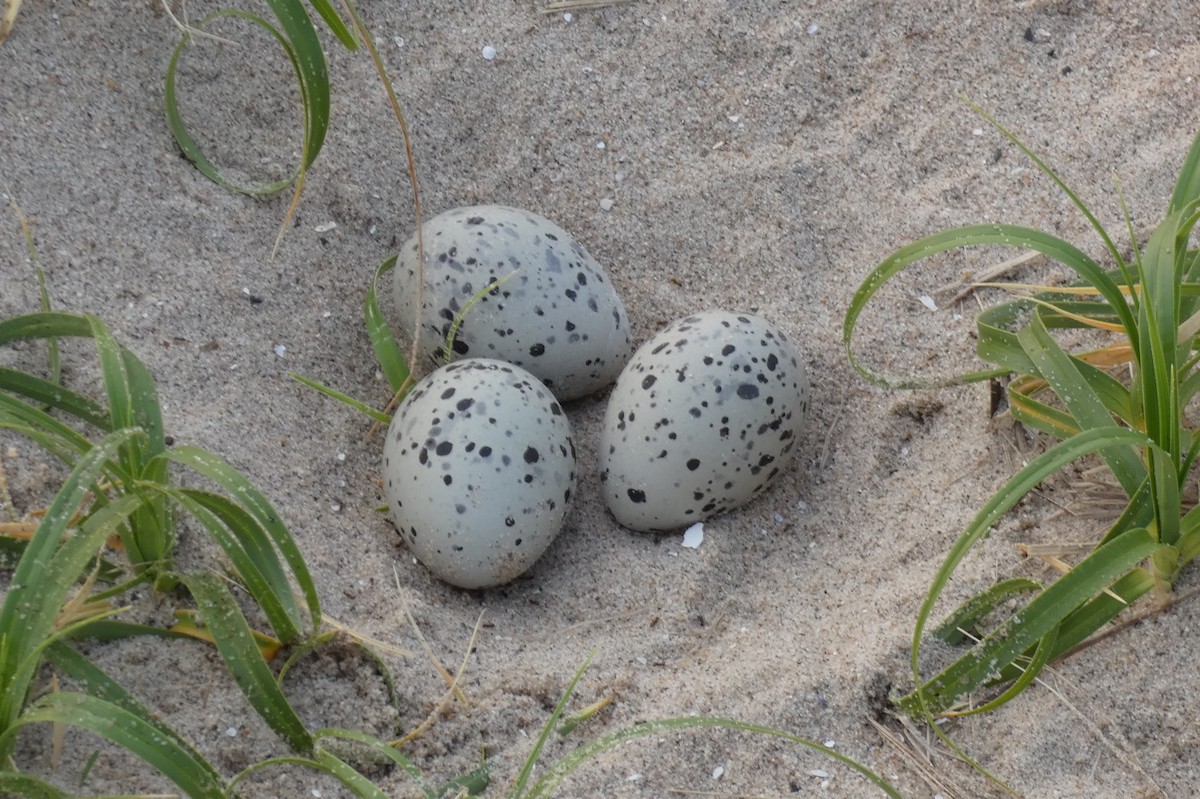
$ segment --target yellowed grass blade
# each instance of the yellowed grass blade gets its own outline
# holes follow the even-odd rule
[[[13,27],[23,0],[5,0],[4,14],[0,19],[0,44],[7,38]]]

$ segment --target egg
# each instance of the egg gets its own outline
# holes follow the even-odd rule
[[[423,225],[425,250],[424,293],[418,310],[419,278],[418,242],[415,234],[403,245],[393,271],[395,301],[400,327],[411,335],[420,313],[420,350],[438,364],[455,318],[478,292],[492,286],[466,313],[452,343],[452,358],[481,357],[501,359],[524,368],[544,382],[561,402],[587,395],[614,382],[633,349],[628,316],[605,271],[572,236],[551,221],[531,212],[503,206],[489,205],[455,209],[431,218]]]
[[[384,447],[383,470],[387,504],[396,527],[415,557],[439,578],[460,588],[477,589],[506,584],[526,571],[550,545],[564,523],[576,484],[576,455],[569,421],[552,393],[527,370],[493,359],[468,359],[440,367],[417,384],[401,403],[390,425]]]
[[[665,531],[677,529],[742,505],[761,493],[789,465],[808,409],[809,385],[803,365],[785,335],[770,322],[751,314],[715,310],[693,314],[670,325],[639,348],[617,380],[607,406],[601,436],[601,478],[606,506],[621,525],[637,531]]]

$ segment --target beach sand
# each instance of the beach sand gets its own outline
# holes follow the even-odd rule
[[[869,270],[901,244],[949,226],[998,220],[1040,227],[1102,257],[1102,243],[1058,188],[961,99],[970,98],[1020,134],[1090,206],[1123,248],[1130,245],[1112,177],[1117,175],[1140,236],[1160,219],[1184,155],[1200,124],[1200,6],[1180,0],[1145,6],[1100,0],[634,2],[564,15],[528,1],[361,3],[411,127],[424,213],[489,202],[528,208],[569,229],[610,272],[640,342],[683,314],[716,307],[756,312],[778,324],[798,347],[813,383],[813,405],[795,464],[764,497],[706,523],[703,545],[685,550],[680,535],[642,535],[618,528],[598,498],[597,446],[605,395],[569,405],[580,457],[577,502],[560,537],[530,572],[504,588],[470,593],[442,585],[408,554],[380,506],[381,437],[367,418],[291,380],[299,372],[380,407],[388,400],[362,324],[361,304],[375,268],[414,232],[414,207],[400,135],[370,61],[325,33],[334,103],[329,136],[276,256],[270,253],[291,194],[252,199],[213,184],[182,158],[164,122],[163,77],[179,33],[156,0],[121,4],[27,0],[0,57],[0,190],[29,216],[55,308],[99,314],[156,375],[171,437],[219,452],[263,489],[298,538],[330,618],[388,645],[400,700],[394,709],[371,662],[343,643],[301,662],[285,686],[309,725],[354,727],[385,737],[418,727],[446,691],[408,617],[446,668],[456,670],[482,617],[456,701],[404,751],[436,784],[475,768],[483,751],[494,767],[489,796],[504,796],[566,683],[591,653],[572,708],[612,696],[609,707],[542,754],[547,765],[595,736],[647,720],[700,714],[772,726],[828,744],[879,772],[908,797],[1002,795],[913,726],[932,783],[869,722],[906,737],[884,700],[913,684],[908,662],[915,613],[950,543],[1025,455],[1013,430],[991,421],[988,384],[907,393],[873,387],[851,369],[840,333],[849,299]],[[1200,775],[1200,684],[1194,679],[1200,606],[1190,601],[1066,660],[1003,710],[945,726],[966,752],[1027,797],[1189,797]],[[559,796],[881,796],[848,769],[803,748],[747,733],[668,733],[600,755],[564,783]],[[287,177],[301,139],[289,66],[261,30],[228,24],[241,46],[199,41],[180,67],[184,112],[221,164],[258,179]],[[247,707],[211,646],[180,640],[87,644],[85,649],[227,773],[288,750]],[[865,316],[855,350],[871,368],[891,374],[950,374],[975,368],[973,315],[992,292],[949,303],[936,289],[1018,254],[998,247],[947,258],[887,286]],[[1090,540],[1104,523],[1058,511],[1080,495],[1068,474],[1022,504],[963,565],[935,615],[1007,575],[1051,576],[1016,553],[1014,544]],[[86,734],[70,732],[60,765],[52,767],[49,729],[31,728],[20,741],[19,765],[82,794],[171,790],[145,765]],[[0,212],[0,310],[6,316],[37,309],[37,285],[15,215]],[[3,465],[19,512],[45,506],[59,473],[35,446],[8,437]],[[244,783],[248,797],[349,796],[348,790],[308,770],[275,768]],[[127,616],[165,626],[181,599],[141,591]],[[188,528],[179,544],[182,567],[213,568],[216,547]],[[97,375],[88,346],[67,348],[68,380],[94,392]],[[1066,279],[1063,267],[1035,261],[1008,275],[1028,282]],[[388,796],[420,795],[401,771],[371,772]],[[41,352],[31,346],[3,356],[5,363],[36,364]],[[220,6],[192,1],[185,10],[193,21]]]

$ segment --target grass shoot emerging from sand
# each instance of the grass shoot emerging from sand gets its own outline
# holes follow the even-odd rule
[[[1189,508],[1183,497],[1200,453],[1200,434],[1184,411],[1200,389],[1200,355],[1196,349],[1200,323],[1200,252],[1188,244],[1200,214],[1200,135],[1189,149],[1163,219],[1143,246],[1134,237],[1132,258],[1127,261],[1092,212],[1058,175],[1006,128],[975,108],[1062,189],[1099,235],[1111,264],[1102,266],[1072,244],[1039,230],[1004,224],[974,225],[935,234],[898,249],[873,270],[854,297],[844,322],[843,339],[852,363],[863,376],[879,385],[908,388],[962,383],[1009,375],[1008,396],[1013,418],[1059,441],[1019,471],[985,504],[955,542],[932,581],[917,618],[912,641],[912,666],[916,689],[896,702],[903,711],[927,719],[992,711],[1024,691],[1047,664],[1072,652],[1139,598],[1152,592],[1163,602],[1183,568],[1200,553],[1200,508]],[[876,374],[860,362],[851,346],[856,323],[865,306],[889,279],[920,260],[953,248],[992,244],[1035,250],[1071,269],[1079,280],[1068,288],[1033,287],[1027,295],[986,309],[977,317],[978,353],[992,368],[951,378],[897,379]],[[919,673],[919,654],[934,606],[967,553],[1032,489],[1066,465],[1096,454],[1102,459],[1123,493],[1124,511],[1086,554],[1048,586],[1022,577],[1001,581],[964,604],[932,632],[947,642],[969,648],[932,678]],[[1063,347],[1054,331],[1092,329],[1107,338],[1099,348]],[[1002,609],[1018,599],[1019,608],[1010,614]]]

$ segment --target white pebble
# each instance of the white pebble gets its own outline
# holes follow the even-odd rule
[[[563,17],[564,21],[568,22],[572,22],[573,16],[570,12],[564,12]]]
[[[682,546],[686,548],[698,549],[702,543],[704,538],[703,523],[697,522],[686,529],[683,539]]]
[[[597,141],[596,145],[596,149],[601,150],[607,149],[606,148],[606,143],[603,141]]]
[[[614,206],[614,201],[610,198],[604,198],[599,201],[599,206],[602,210],[607,212],[612,210]]]
[[[332,221],[320,224],[314,227],[315,232],[324,233],[334,230],[337,226],[336,222]]]
[[[236,727],[231,726],[226,729],[225,734],[229,737],[235,737],[238,735],[238,731]]]
[[[282,344],[276,344],[273,348],[276,355],[281,358],[285,357],[286,351],[286,346]]]
[[[400,36],[394,36],[393,39],[395,43],[398,48],[402,48],[404,46],[405,42],[404,38]]]
[[[481,53],[483,58],[488,61],[494,60],[497,56],[497,51],[492,45],[485,45],[482,49]]]
[[[929,311],[937,311],[937,306],[935,300],[928,295],[921,294],[918,299]]]
[[[810,23],[806,28],[806,33],[809,35],[814,35],[818,32],[819,28],[816,23]]]
[[[829,773],[822,769],[815,768],[808,771],[809,775],[818,778],[822,779],[826,779],[830,776]]]
[[[719,780],[724,775],[725,771],[724,766],[718,766],[713,769],[712,774],[712,780]]]

